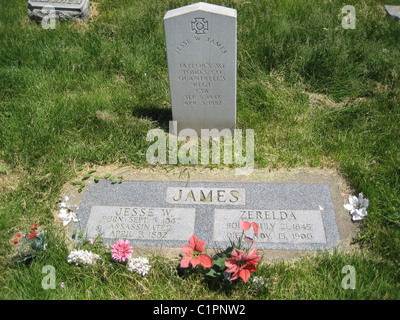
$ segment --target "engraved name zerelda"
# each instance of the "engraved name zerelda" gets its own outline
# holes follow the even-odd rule
[[[240,210],[240,219],[249,220],[297,220],[296,216],[293,211],[281,210]]]

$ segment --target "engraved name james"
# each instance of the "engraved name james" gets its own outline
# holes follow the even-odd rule
[[[245,188],[204,188],[196,187],[192,188],[176,187],[168,187],[166,194],[166,203],[193,204],[199,204],[222,205],[241,205],[245,204]]]

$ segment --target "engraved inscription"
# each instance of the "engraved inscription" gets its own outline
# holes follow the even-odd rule
[[[215,209],[214,222],[214,230],[213,237],[214,241],[226,241],[232,239],[237,239],[241,236],[242,231],[239,227],[240,220],[255,222],[259,225],[259,233],[255,240],[259,243],[326,243],[326,238],[321,213],[319,210],[248,210],[226,209]]]
[[[227,53],[227,50],[225,46],[219,41],[215,39],[211,38],[207,38],[207,40],[206,40],[208,44],[214,46],[216,48],[224,55]]]
[[[194,43],[198,43],[203,42],[207,45],[208,45],[217,49],[220,54],[225,55],[227,54],[228,50],[227,50],[225,45],[220,41],[213,38],[208,37],[203,39],[201,36],[194,36],[192,40],[188,38],[181,41],[176,48],[175,51],[176,54],[181,54],[184,48]]]
[[[195,212],[195,208],[166,208],[144,207],[92,206],[87,226],[87,231],[88,237],[93,237],[100,236],[104,238],[113,239],[117,238],[147,240],[187,240],[194,233]]]
[[[222,63],[214,63],[207,62],[203,63],[181,63],[178,65],[180,72],[177,80],[182,83],[188,85],[188,90],[184,96],[184,106],[205,106],[218,107],[223,106],[223,96],[220,92],[216,93],[213,89],[215,85],[223,82],[226,80],[225,69],[225,65]]]
[[[199,204],[222,205],[245,205],[245,188],[194,188],[172,187],[167,187],[166,202],[171,204],[175,203],[182,204]]]
[[[177,47],[175,51],[176,53],[180,54],[183,49],[187,46],[191,44],[191,41],[188,39],[184,40],[177,46]]]

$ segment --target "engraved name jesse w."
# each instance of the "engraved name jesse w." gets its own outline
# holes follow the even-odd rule
[[[194,226],[195,208],[186,208],[148,207],[138,207],[96,206],[92,206],[89,221],[87,227],[88,237],[95,237],[98,233],[99,226],[102,230],[102,237],[107,239],[121,238],[121,237],[133,239],[150,240],[185,240],[193,234],[194,230]],[[184,225],[186,230],[181,231]]]
[[[194,43],[202,43],[200,37],[194,37],[194,41],[188,38],[183,40],[176,46],[175,53],[180,54],[186,48]],[[215,48],[223,55],[226,55],[228,51],[226,48],[226,46],[222,44],[223,43],[215,39],[209,37],[204,40],[206,44]]]

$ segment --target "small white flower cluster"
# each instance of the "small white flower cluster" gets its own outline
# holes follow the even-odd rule
[[[72,264],[72,263],[78,266],[94,265],[96,262],[96,260],[101,260],[100,256],[96,254],[86,250],[72,250],[69,255],[68,258],[68,263]]]
[[[77,206],[69,205],[68,202],[69,198],[67,196],[64,198],[64,202],[61,202],[60,205],[59,217],[63,222],[63,226],[67,225],[72,221],[76,222],[80,220],[76,216]]]
[[[127,270],[131,272],[135,271],[143,276],[145,276],[149,271],[151,267],[149,264],[149,260],[148,259],[143,257],[138,257],[140,258],[133,258],[129,259],[128,263]]]
[[[268,287],[270,280],[271,279],[267,278],[261,276],[259,277],[256,276],[252,278],[252,280],[253,284],[258,287]]]
[[[359,193],[359,197],[349,195],[349,204],[344,204],[344,208],[350,211],[350,214],[352,218],[352,221],[359,221],[368,215],[367,209],[369,205],[369,201],[366,197],[365,199],[363,193]]]

